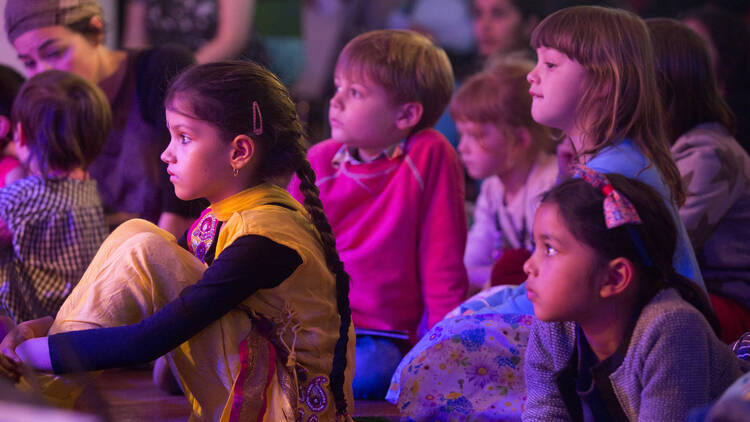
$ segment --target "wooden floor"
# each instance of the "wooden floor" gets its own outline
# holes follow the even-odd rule
[[[186,422],[191,411],[184,396],[178,396],[170,395],[156,388],[152,382],[150,370],[145,369],[108,370],[96,379],[95,392],[90,399],[80,403],[79,410],[85,411],[101,415],[105,421],[116,422]],[[354,419],[360,421],[398,421],[398,413],[395,406],[383,401],[356,401],[355,406]]]

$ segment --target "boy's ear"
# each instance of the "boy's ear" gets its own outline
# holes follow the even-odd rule
[[[0,115],[0,138],[5,138],[10,132],[11,127],[11,123],[7,116],[3,116],[5,115]]]
[[[409,102],[401,105],[396,116],[396,127],[401,130],[408,130],[416,126],[421,119],[424,110],[422,104],[418,102]]]
[[[607,268],[607,274],[604,281],[600,287],[600,296],[603,298],[613,297],[621,294],[627,290],[633,282],[635,275],[635,269],[633,263],[625,257],[619,257],[609,261]]]
[[[255,141],[247,135],[242,134],[237,136],[231,141],[230,163],[233,168],[240,169],[249,163],[255,154]]]

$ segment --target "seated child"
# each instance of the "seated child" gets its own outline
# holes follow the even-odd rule
[[[25,174],[24,170],[14,155],[8,153],[12,149],[12,125],[10,119],[12,103],[24,81],[23,77],[17,72],[11,68],[0,64],[0,188],[9,184],[16,180],[22,178]]]
[[[679,211],[692,243],[716,313],[722,323],[722,339],[728,343],[750,329],[750,251],[746,240],[750,239],[750,157],[735,138],[736,118],[717,89],[709,54],[703,39],[687,26],[674,19],[647,19],[655,51],[658,86],[666,108],[665,125],[671,146],[671,151],[686,187],[686,201]]]
[[[62,71],[51,71],[33,77],[23,85],[13,105],[11,116],[14,125],[13,140],[16,153],[28,172],[28,176],[0,189],[0,219],[6,223],[13,241],[0,247],[0,312],[17,323],[47,315],[55,315],[80,278],[107,234],[107,229],[96,183],[88,177],[87,167],[100,151],[108,133],[111,117],[107,100],[102,91],[79,77]]]
[[[487,285],[495,261],[521,252],[523,257],[508,273],[522,274],[522,278],[514,283],[506,276],[506,281],[492,284],[518,284],[526,279],[521,267],[531,248],[531,227],[540,195],[554,184],[557,176],[557,164],[554,152],[554,143],[546,128],[533,121],[530,113],[531,101],[526,75],[533,67],[533,63],[523,60],[506,60],[470,78],[461,87],[453,98],[450,109],[461,135],[458,150],[464,165],[472,178],[484,179],[474,212],[473,224],[469,232],[464,259],[473,293]]]
[[[528,275],[527,290],[537,318],[532,327],[525,359],[526,399],[523,421],[576,420],[610,421],[615,420],[683,421],[692,407],[706,404],[715,399],[742,374],[741,363],[730,349],[717,338],[718,322],[712,312],[706,295],[693,282],[675,272],[672,261],[676,245],[677,231],[669,211],[657,192],[644,183],[615,174],[603,175],[580,165],[575,171],[582,177],[564,182],[545,195],[537,212],[533,229],[536,249],[523,268]]]
[[[40,370],[62,373],[142,364],[165,354],[193,410],[191,420],[222,421],[351,421],[354,334],[348,304],[349,279],[338,256],[336,245],[314,185],[315,176],[305,155],[304,132],[289,94],[277,77],[257,64],[241,61],[210,63],[190,68],[177,77],[166,94],[166,120],[172,139],[162,155],[177,196],[185,201],[203,197],[211,204],[191,227],[185,243],[146,220],[133,219],[119,226],[103,243],[83,277],[59,311],[52,325],[49,317],[22,323],[0,343],[0,373],[18,380],[20,361]],[[275,182],[288,179],[293,171],[298,175],[305,198],[304,207]],[[71,377],[59,377],[44,385],[59,386]],[[65,398],[65,388],[56,389]]]
[[[330,121],[332,138],[311,147],[308,157],[315,172],[325,213],[329,217],[342,259],[352,278],[350,297],[353,323],[359,328],[407,332],[412,341],[416,340],[421,320],[429,328],[464,299],[468,284],[466,272],[462,259],[466,240],[466,226],[462,169],[456,153],[444,137],[431,128],[449,102],[453,86],[452,70],[445,52],[423,36],[411,31],[380,30],[362,34],[348,43],[339,56],[335,72],[336,92],[330,103]],[[390,340],[360,336],[357,340],[357,358],[354,387],[356,397],[383,399],[393,371],[401,358],[398,347]],[[303,200],[295,178],[290,185],[292,195]]]

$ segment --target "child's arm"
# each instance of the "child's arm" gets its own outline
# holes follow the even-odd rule
[[[559,420],[566,421],[571,418],[558,388],[555,374],[556,370],[555,366],[556,362],[569,359],[575,343],[575,335],[563,336],[554,328],[562,325],[560,323],[550,324],[535,319],[530,332],[528,344],[525,355],[524,369],[527,397],[522,416],[522,421],[538,421],[542,422]]]
[[[0,352],[4,355],[4,359],[0,360],[4,374],[15,380],[21,375],[21,361],[29,364],[33,367],[38,369],[50,371],[51,367],[49,355],[49,350],[46,336],[54,320],[49,316],[24,322],[12,329],[5,337],[0,344]]]
[[[473,223],[468,235],[464,260],[466,266],[471,287],[475,290],[480,290],[485,286],[490,276],[494,259],[492,255],[494,250],[499,246],[502,234],[498,228],[496,209],[492,205],[490,196],[498,193],[491,189],[490,183],[486,181],[483,185],[477,201],[474,213]]]
[[[106,369],[148,362],[166,353],[192,337],[208,325],[222,317],[259,289],[276,287],[286,279],[302,264],[302,260],[296,251],[264,237],[255,235],[246,235],[238,238],[220,254],[198,282],[183,289],[177,297],[153,314],[137,323],[113,327],[64,332],[48,336],[47,344],[51,365],[56,373],[66,373],[72,371]],[[39,360],[32,354],[30,363],[44,367],[45,361]],[[253,277],[248,280],[248,268],[253,269]],[[33,343],[29,346],[35,351],[41,345]]]
[[[463,259],[467,235],[464,199],[464,181],[463,172],[455,151],[447,142],[441,142],[426,147],[422,155],[414,158],[416,167],[427,170],[422,172],[424,187],[419,204],[420,229],[418,251],[420,275],[427,318],[427,328],[431,327],[447,313],[459,305],[465,298],[468,287],[468,279]]]

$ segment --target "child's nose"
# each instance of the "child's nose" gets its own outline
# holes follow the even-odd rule
[[[532,255],[524,262],[523,266],[523,270],[526,275],[530,277],[530,276],[534,276],[538,273],[536,271],[537,269],[535,264],[533,261],[534,254],[532,252]]]
[[[173,160],[173,155],[170,150],[171,146],[171,141],[170,143],[165,150],[161,153],[160,157],[161,161],[162,161],[168,164],[172,162]]]
[[[329,104],[331,108],[341,109],[342,105],[340,97],[340,92],[336,92],[331,99]]]
[[[534,84],[537,80],[536,67],[534,67],[527,75],[526,79],[530,84]]]

